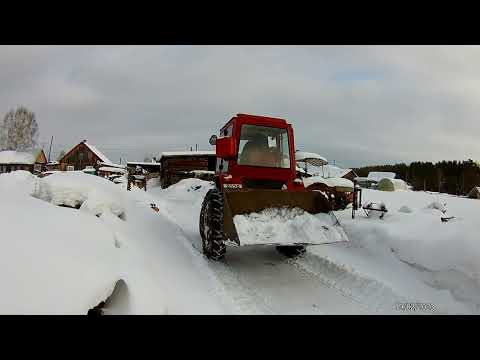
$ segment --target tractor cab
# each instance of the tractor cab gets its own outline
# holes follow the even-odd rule
[[[305,190],[300,182],[295,182],[296,174],[296,168],[294,154],[294,142],[292,126],[283,119],[273,118],[253,115],[239,114],[233,118],[222,128],[218,137],[214,135],[210,138],[210,143],[216,146],[217,160],[216,172],[217,184],[220,188],[241,189],[253,189],[257,188],[291,190]]]

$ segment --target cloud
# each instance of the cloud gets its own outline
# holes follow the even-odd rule
[[[0,48],[0,112],[5,112],[20,103],[35,111],[40,124],[41,136],[46,143],[53,134],[55,151],[59,151],[87,138],[114,159],[143,159],[144,154],[185,148],[199,143],[201,149],[209,149],[208,140],[230,117],[240,112],[284,117],[294,125],[297,147],[319,153],[345,166],[402,161],[480,158],[480,147],[474,139],[480,128],[478,120],[480,88],[480,47],[471,46],[183,46],[4,46]]]

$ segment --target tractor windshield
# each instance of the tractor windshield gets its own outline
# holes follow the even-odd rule
[[[290,168],[289,142],[287,129],[253,125],[242,125],[240,139],[238,155],[238,164],[243,165],[267,167],[286,168]]]

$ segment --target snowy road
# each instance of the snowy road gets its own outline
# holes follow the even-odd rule
[[[269,314],[362,314],[374,312],[355,298],[334,287],[319,274],[306,269],[299,262],[288,259],[277,252],[273,246],[260,246],[242,247],[228,246],[226,258],[220,262],[210,261],[201,256],[214,273],[236,305],[240,313]],[[155,196],[158,205],[170,220],[178,225],[182,232],[197,252],[201,254],[201,239],[198,232],[198,215],[203,197],[200,193],[190,192],[153,190],[151,194]]]
[[[256,308],[258,312],[268,314],[358,314],[367,312],[366,307],[325,283],[318,277],[306,271],[301,267],[278,253],[271,247],[254,247],[236,248],[228,248],[228,254],[223,263],[211,263],[211,267],[227,288],[231,289],[231,294],[237,293],[238,298],[251,308]]]

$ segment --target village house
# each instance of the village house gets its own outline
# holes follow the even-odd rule
[[[190,178],[200,178],[206,180],[212,180],[214,175],[216,164],[216,155],[215,151],[186,151],[184,152],[163,152],[160,157],[160,179],[162,188],[165,188],[183,179]]]
[[[111,161],[101,152],[94,146],[90,144],[85,140],[83,140],[69,151],[59,160],[59,164],[58,168],[62,171],[80,171],[92,169],[98,170],[102,165],[99,163],[111,164]]]
[[[38,174],[46,170],[47,159],[42,148],[38,150],[28,151],[27,152],[11,151],[4,151],[0,152],[0,173],[8,173],[12,171],[21,170],[29,171],[33,174]]]

